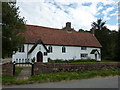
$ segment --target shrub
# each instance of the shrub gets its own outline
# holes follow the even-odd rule
[[[48,62],[51,63],[70,63],[83,62],[98,62],[94,59],[78,59],[76,60],[72,59],[68,60],[58,59],[53,60],[49,58],[48,57]]]

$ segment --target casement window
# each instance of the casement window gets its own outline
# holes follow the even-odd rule
[[[81,47],[81,50],[87,50],[87,47]]]
[[[66,51],[66,49],[64,45],[62,48],[62,53],[65,53]]]
[[[81,54],[81,58],[87,58],[88,56],[88,54]]]
[[[16,63],[18,63],[18,59],[16,59]]]
[[[44,56],[47,56],[47,52],[44,52]]]
[[[52,46],[49,46],[48,48],[50,53],[52,53]]]
[[[24,46],[23,44],[21,52],[24,52]]]
[[[18,48],[19,53],[20,52],[24,52],[24,44],[23,46]]]

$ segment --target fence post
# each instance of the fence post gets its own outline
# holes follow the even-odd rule
[[[13,77],[15,74],[15,64],[16,64],[14,60],[13,65]]]
[[[32,67],[31,76],[35,75],[34,74],[34,60],[32,60]]]

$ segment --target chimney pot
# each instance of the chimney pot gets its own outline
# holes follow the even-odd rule
[[[66,30],[70,31],[71,29],[71,22],[67,22],[66,25]]]

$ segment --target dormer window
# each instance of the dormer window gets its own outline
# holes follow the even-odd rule
[[[50,53],[52,53],[52,46],[49,46],[48,48]]]
[[[66,51],[66,49],[64,45],[62,48],[62,53],[65,53]]]

